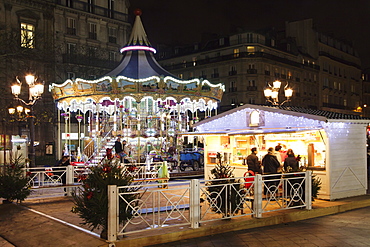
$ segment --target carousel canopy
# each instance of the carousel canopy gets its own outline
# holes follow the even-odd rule
[[[58,102],[58,108],[64,110],[75,111],[79,110],[83,111],[92,110],[97,103],[123,101],[128,98],[137,102],[150,98],[155,102],[167,104],[175,106],[176,110],[182,112],[189,110],[193,112],[198,110],[203,111],[216,109],[218,102],[220,102],[225,88],[223,84],[213,84],[206,80],[199,79],[185,80],[178,79],[159,65],[155,59],[153,54],[156,52],[148,40],[140,17],[142,11],[135,11],[136,16],[131,35],[127,44],[121,50],[123,57],[119,65],[114,69],[101,78],[94,80],[87,80],[78,78],[74,80],[67,80],[61,84],[53,83],[50,87],[54,100]],[[98,111],[106,110],[103,104]],[[90,107],[85,107],[91,103]]]

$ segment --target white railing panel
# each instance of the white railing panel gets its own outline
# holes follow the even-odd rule
[[[125,222],[121,227],[117,235],[120,235],[149,230],[165,227],[174,226],[190,225],[189,205],[190,203],[190,182],[166,183],[160,184],[160,187],[167,187],[166,189],[162,188],[157,188],[159,184],[154,182],[141,187],[138,191],[132,192],[118,192],[119,203],[123,203],[132,213],[133,217]],[[136,188],[139,185],[128,186],[118,187],[118,190],[128,190]],[[125,200],[125,195],[135,195],[136,199],[129,201]]]

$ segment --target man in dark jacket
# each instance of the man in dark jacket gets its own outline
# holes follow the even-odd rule
[[[280,163],[277,158],[274,154],[274,150],[273,148],[269,148],[267,153],[262,160],[262,164],[264,169],[264,174],[274,174],[278,173],[278,168],[280,167]],[[278,187],[279,181],[274,179],[280,179],[280,175],[278,176],[269,176],[264,179],[269,180],[275,180],[273,181],[267,181],[265,182],[264,191],[265,194],[269,194],[267,192],[276,196],[277,190],[278,192]]]
[[[247,156],[247,160],[248,170],[252,170],[255,174],[257,173],[261,174],[262,173],[261,164],[256,154],[257,154],[257,147],[256,149],[255,147],[251,149],[251,154]]]
[[[122,163],[122,159],[121,154],[123,150],[123,149],[120,137],[119,136],[115,142],[114,146],[115,152],[118,156],[119,155],[121,161]]]
[[[264,174],[273,174],[277,173],[279,166],[280,168],[280,163],[277,158],[274,154],[274,150],[273,148],[269,148],[267,153],[262,160],[262,164],[264,168]]]

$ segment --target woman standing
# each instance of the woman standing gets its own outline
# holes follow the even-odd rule
[[[287,156],[284,161],[284,168],[285,172],[295,172],[299,170],[299,167],[298,162],[295,157],[295,155],[292,149],[288,149],[287,154]]]

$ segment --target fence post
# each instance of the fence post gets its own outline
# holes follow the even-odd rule
[[[108,227],[107,231],[108,235],[108,242],[115,242],[117,239],[118,226],[119,210],[118,196],[117,185],[108,185],[108,222],[107,227]]]
[[[199,179],[192,179],[190,182],[190,206],[189,204],[190,212],[190,218],[191,228],[199,228],[200,214],[200,184]]]
[[[68,165],[66,168],[66,175],[65,173],[66,179],[66,185],[72,185],[74,182],[74,167],[72,165]],[[68,196],[71,196],[72,194],[72,189],[71,187],[67,187],[66,190]]]
[[[260,174],[256,174],[254,182],[254,217],[257,218],[261,218],[262,216],[262,190],[263,184],[262,175]]]
[[[305,187],[305,197],[306,209],[311,210],[312,208],[312,171],[307,170],[305,173],[305,182],[306,180]]]

